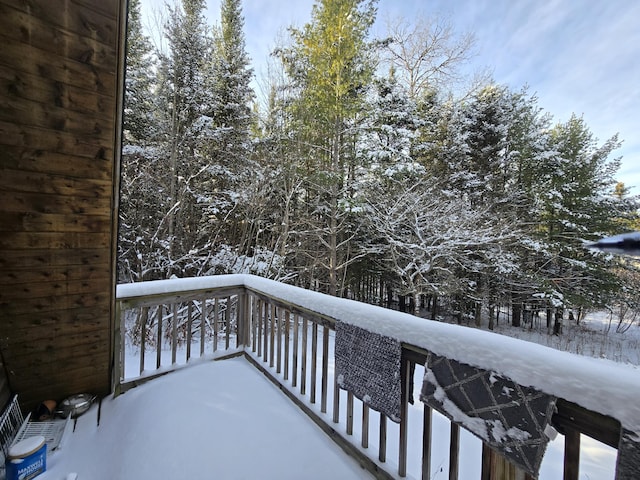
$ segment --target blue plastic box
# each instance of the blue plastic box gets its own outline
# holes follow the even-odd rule
[[[27,438],[13,445],[9,450],[6,463],[6,480],[29,480],[34,478],[46,471],[46,453],[47,447],[44,436],[37,436]]]

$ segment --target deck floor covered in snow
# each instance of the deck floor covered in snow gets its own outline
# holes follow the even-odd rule
[[[227,360],[205,363],[174,372],[135,388],[116,398],[108,397],[102,401],[99,425],[97,405],[78,419],[73,432],[70,428],[65,434],[61,449],[47,457],[47,471],[41,479],[65,479],[70,474],[76,473],[78,480],[151,479],[187,478],[192,479],[324,479],[328,478],[353,479],[372,478],[355,460],[347,455],[271,382],[242,357]]]

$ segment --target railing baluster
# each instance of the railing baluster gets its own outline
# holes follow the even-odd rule
[[[259,342],[258,336],[259,310],[259,301],[256,296],[252,296],[252,302],[253,306],[252,311],[252,352],[255,353],[257,349],[257,345]]]
[[[431,443],[432,421],[432,410],[429,406],[425,404],[423,410],[423,431],[422,454],[422,480],[431,480]]]
[[[401,363],[401,401],[399,447],[398,474],[401,477],[405,477],[407,473],[408,433],[408,396],[410,392],[410,370],[412,366],[411,362],[403,356]]]
[[[264,315],[264,319],[263,342],[263,362],[267,363],[268,359],[268,345],[270,322],[270,304],[265,302]]]
[[[121,339],[121,331],[125,329],[125,316],[126,308],[123,308],[122,301],[116,301],[115,304],[114,347],[114,367],[112,382],[112,389],[117,396],[121,393],[121,386],[125,377],[123,361],[121,349],[121,342],[115,339]]]
[[[379,453],[378,458],[382,463],[386,462],[387,433],[387,416],[380,412],[379,433]]]
[[[302,341],[301,364],[301,373],[300,390],[302,395],[305,395],[306,391],[306,383],[307,377],[306,373],[307,369],[307,354],[308,332],[308,323],[307,319],[303,316],[302,323]]]
[[[347,435],[353,435],[354,409],[354,396],[352,392],[347,392],[347,402],[346,423],[347,421],[346,427],[346,431]]]
[[[257,356],[260,357],[262,356],[262,348],[263,342],[262,338],[263,322],[263,315],[265,307],[264,301],[258,298],[258,321],[257,344]]]
[[[284,321],[282,312],[279,308],[277,318],[277,338],[276,342],[277,346],[276,365],[276,369],[277,373],[282,373],[282,346],[283,336],[282,332],[283,328],[283,323]]]
[[[339,413],[340,407],[340,392],[341,390],[337,380],[338,378],[336,374],[334,368],[334,384],[333,407],[333,423],[339,423],[340,417]]]
[[[249,314],[249,308],[248,297],[246,293],[237,294],[236,324],[236,349],[240,348],[240,346],[249,347],[249,331],[248,329],[251,323],[251,318]]]
[[[214,298],[213,322],[213,352],[217,352],[218,348],[218,340],[220,329],[220,320],[219,322],[220,315],[220,311],[219,298]]]
[[[204,354],[205,346],[205,337],[207,320],[206,313],[207,304],[207,300],[204,295],[201,299],[201,305],[200,328],[200,354],[201,358]]]
[[[231,315],[231,298],[229,295],[226,299],[226,308],[224,313],[225,325],[225,349],[229,351],[230,345],[230,333],[231,327],[230,329]]]
[[[193,304],[191,300],[188,303],[187,333],[186,348],[186,359],[187,363],[190,359],[191,355],[192,331],[193,309]]]
[[[299,341],[299,318],[295,313],[293,316],[293,341],[292,364],[292,387],[296,388],[298,381],[298,355],[299,347],[298,349]]]
[[[533,480],[533,477],[520,469],[501,454],[493,450],[483,441],[482,448],[482,461],[481,480]]]
[[[323,328],[323,338],[322,361],[321,386],[321,413],[327,413],[328,393],[328,373],[329,351],[329,328],[325,326]]]
[[[163,312],[163,304],[159,304],[157,312],[157,332],[156,355],[156,369],[160,368],[161,364],[162,340],[162,334]]]
[[[177,311],[178,307],[175,301],[172,305],[172,324],[171,347],[171,359],[172,365],[175,365],[177,360],[177,344],[178,340],[177,335],[177,328],[178,318]]]
[[[290,344],[290,312],[286,309],[284,317],[284,379],[286,382],[289,378],[289,366]]]
[[[142,374],[144,370],[145,366],[145,356],[146,338],[147,334],[146,331],[148,320],[149,311],[149,307],[143,307],[142,312],[141,328],[140,337],[140,356],[139,373]]]
[[[457,424],[451,422],[450,431],[450,443],[449,466],[449,480],[458,480],[459,468],[459,450],[460,428]]]
[[[277,314],[276,307],[273,303],[271,306],[270,331],[270,341],[269,364],[270,367],[274,367],[275,363],[275,340],[277,320],[276,321]]]
[[[318,330],[318,326],[316,322],[312,322],[312,334],[311,357],[311,363],[310,386],[310,399],[312,404],[316,403],[317,377],[317,370]]]
[[[364,449],[368,448],[369,440],[369,408],[367,404],[363,404],[362,417],[362,442],[361,444]]]

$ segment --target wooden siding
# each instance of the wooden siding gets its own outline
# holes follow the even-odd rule
[[[111,392],[112,336],[112,319],[115,282],[115,215],[116,211],[121,101],[124,0],[0,0],[0,194],[0,347],[6,375],[0,377],[0,387],[18,392],[22,407],[28,409],[48,397],[59,400],[73,393],[88,392],[103,395]]]

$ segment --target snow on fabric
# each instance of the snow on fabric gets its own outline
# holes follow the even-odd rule
[[[499,452],[513,463],[532,475],[537,476],[548,441],[545,431],[552,416],[555,406],[555,398],[534,389],[521,386],[492,372],[480,369],[440,356],[429,354],[425,366],[425,376],[420,400],[473,433]]]
[[[616,480],[638,480],[640,477],[640,438],[639,436],[623,428],[618,449],[618,454],[616,468]]]
[[[400,378],[401,350],[400,342],[392,338],[371,332],[339,320],[336,324],[335,347],[335,366],[338,384],[342,388],[352,393],[375,411],[381,412],[395,422],[399,422],[401,417],[401,382]]]
[[[493,371],[523,386],[529,386],[578,404],[585,408],[616,418],[628,429],[640,433],[640,371],[637,367],[619,364],[605,359],[595,359],[555,350],[551,348],[477,329],[422,319],[411,315],[307,290],[251,275],[224,275],[216,276],[143,282],[118,286],[117,297],[121,298],[230,286],[241,286],[357,326],[374,333],[378,333],[422,348],[431,352],[474,366]]]

